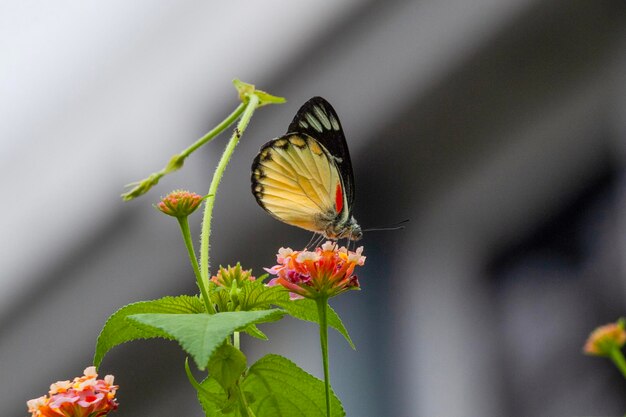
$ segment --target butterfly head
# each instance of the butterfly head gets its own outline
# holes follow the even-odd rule
[[[342,221],[335,223],[330,223],[324,231],[324,235],[328,238],[333,240],[346,239],[357,241],[363,237],[363,233],[361,228],[354,217],[350,215],[350,217],[346,222]]]

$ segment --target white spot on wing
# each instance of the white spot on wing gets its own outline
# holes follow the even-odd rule
[[[318,106],[314,106],[313,109],[317,117],[327,130],[331,130],[331,123],[328,118],[323,109]]]
[[[308,128],[308,124],[304,121],[300,121],[299,124],[302,128]]]
[[[341,130],[340,129],[339,123],[337,119],[331,113],[330,119],[331,125],[332,123],[332,128],[337,131]]]
[[[315,130],[321,133],[323,132],[323,128],[319,121],[310,113],[306,113],[305,116],[308,121]]]

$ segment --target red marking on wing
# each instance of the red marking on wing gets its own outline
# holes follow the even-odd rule
[[[343,206],[343,195],[341,185],[342,184],[338,183],[336,189],[335,201],[336,207],[336,211],[337,213],[341,213]]]

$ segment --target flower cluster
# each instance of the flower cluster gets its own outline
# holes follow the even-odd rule
[[[28,411],[35,417],[103,417],[117,408],[118,404],[115,396],[118,386],[113,385],[114,377],[108,374],[104,379],[97,379],[96,367],[92,366],[84,369],[84,376],[76,378],[72,381],[58,381],[50,386],[49,396],[44,396],[27,401]]]
[[[278,276],[270,281],[268,285],[281,285],[290,291],[292,298],[307,298],[332,297],[351,289],[359,289],[359,282],[354,272],[355,267],[364,265],[366,257],[362,255],[363,247],[359,247],[355,253],[344,247],[338,247],[336,242],[328,241],[313,251],[294,251],[289,248],[280,248],[277,255],[278,265],[265,269],[268,273]]]
[[[196,210],[204,198],[198,194],[183,190],[176,190],[161,199],[161,200],[155,207],[162,212],[168,215],[179,218],[188,216],[189,215]]]
[[[238,262],[234,267],[228,266],[228,268],[220,267],[217,274],[211,277],[212,282],[219,286],[226,287],[231,287],[234,281],[240,286],[245,281],[254,281],[256,278],[252,274],[252,270],[243,270]]]
[[[610,323],[596,328],[590,335],[587,340],[583,349],[585,354],[598,356],[609,356],[614,349],[621,349],[626,342],[626,335],[625,326],[626,322],[623,318],[614,323]]]

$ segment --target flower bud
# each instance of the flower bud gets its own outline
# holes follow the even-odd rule
[[[241,287],[241,284],[245,281],[254,281],[256,278],[252,274],[252,270],[243,270],[239,262],[234,267],[228,266],[228,268],[224,268],[220,266],[218,273],[210,278],[212,282],[219,286],[231,288],[236,292],[237,287]]]
[[[621,349],[626,342],[625,319],[620,319],[615,323],[611,323],[598,327],[591,333],[586,342],[583,350],[585,354],[597,356],[609,356],[614,349]]]
[[[196,210],[204,198],[198,194],[183,190],[175,190],[162,199],[155,207],[162,212],[173,217],[182,218],[186,217]]]

